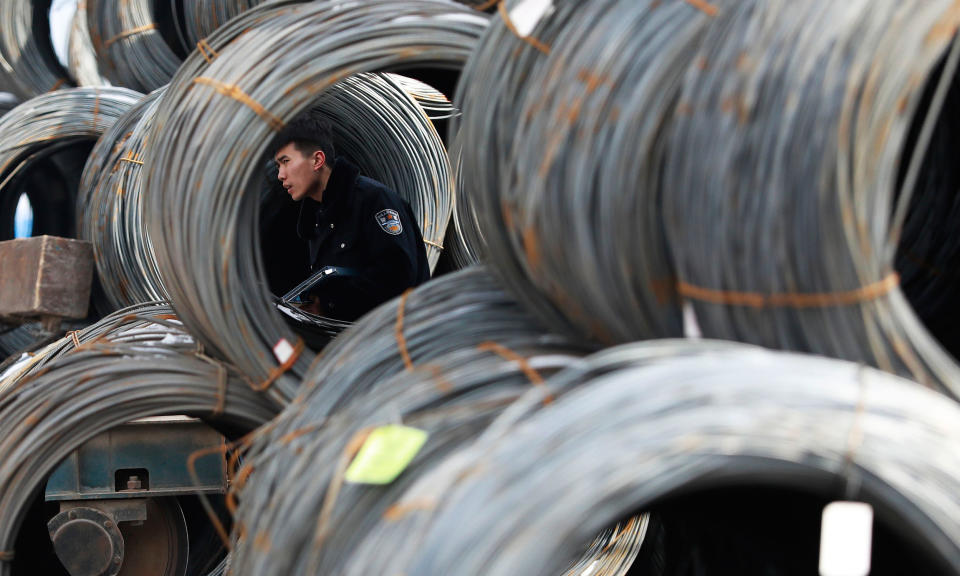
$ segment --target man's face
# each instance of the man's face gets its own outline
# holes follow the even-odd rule
[[[324,160],[322,152],[318,152],[311,155],[305,155],[298,150],[292,141],[278,150],[275,156],[275,161],[278,167],[278,179],[294,201],[298,201],[309,196],[317,196],[320,191],[321,181],[319,169]]]

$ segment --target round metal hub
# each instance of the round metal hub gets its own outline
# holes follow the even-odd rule
[[[76,508],[60,512],[48,524],[48,528],[55,552],[63,565],[72,576],[113,576],[117,574],[123,559],[124,545],[123,537],[111,517],[98,510],[90,508]]]

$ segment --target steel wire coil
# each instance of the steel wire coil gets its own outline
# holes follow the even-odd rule
[[[567,340],[548,333],[507,295],[482,267],[443,277],[414,291],[404,300],[383,305],[337,338],[307,378],[296,401],[254,439],[245,454],[245,466],[254,471],[241,494],[235,525],[251,539],[273,541],[273,546],[237,546],[232,562],[234,574],[291,573],[336,573],[368,526],[375,524],[407,484],[448,454],[475,438],[502,409],[548,375],[577,361],[585,350]],[[364,486],[340,487],[342,455],[370,427],[399,422],[430,432],[428,448],[398,480],[385,487]],[[325,529],[317,526],[317,518],[323,516]],[[327,500],[335,494],[335,505]]]
[[[447,96],[432,86],[420,80],[400,74],[386,73],[386,77],[413,98],[431,120],[440,120],[452,118],[459,113]]]
[[[221,26],[233,18],[263,3],[266,0],[185,0],[182,7],[183,32],[184,41],[194,46],[209,36]],[[455,0],[461,3],[476,8],[488,9],[496,4],[486,0]]]
[[[185,41],[194,46],[211,35],[220,27],[233,18],[247,11],[264,2],[264,0],[188,0],[182,3],[183,34]]]
[[[89,33],[98,59],[100,73],[114,85],[126,87],[143,92],[149,92],[159,88],[169,82],[181,63],[181,58],[168,43],[155,16],[156,0],[87,0],[87,18]]]
[[[435,111],[442,111],[441,96],[424,85],[397,75],[361,74],[334,84],[313,106],[314,112],[331,120],[339,149],[355,162],[361,169],[394,189],[413,191],[412,206],[420,221],[428,223],[423,233],[437,235],[445,225],[452,190],[442,186],[436,190],[434,182],[449,182],[446,153],[440,138],[406,91],[413,90],[423,98],[437,103]],[[84,171],[78,198],[78,236],[92,242],[100,281],[107,299],[103,313],[142,302],[167,298],[144,217],[142,176],[145,163],[149,161],[147,139],[164,89],[159,89],[127,112],[98,142]],[[290,311],[302,322],[311,322],[336,333],[345,325]],[[427,247],[432,262],[439,256],[439,249]],[[401,144],[392,146],[381,144],[392,140]]]
[[[13,385],[20,379],[41,370],[48,364],[73,351],[80,346],[100,340],[126,345],[176,345],[183,349],[200,350],[193,338],[184,332],[169,303],[158,301],[138,304],[115,312],[98,321],[71,331],[67,334],[31,353],[29,361],[22,364],[17,371],[8,373],[0,386],[1,390]]]
[[[605,0],[596,2],[555,2],[529,35],[521,39],[515,31],[516,23],[507,23],[524,2],[507,2],[467,66],[454,102],[464,112],[459,130],[466,149],[462,159],[463,198],[461,223],[469,223],[471,208],[478,213],[484,251],[511,289],[555,329],[581,333],[607,343],[683,334],[681,315],[671,280],[673,275],[658,209],[661,132],[671,112],[685,70],[712,17],[690,1]]]
[[[562,576],[625,576],[630,573],[638,573],[634,567],[643,546],[651,546],[646,543],[650,520],[650,516],[646,514],[633,517],[602,532],[576,562],[564,572]]]
[[[167,299],[167,295],[158,271],[152,244],[144,224],[142,175],[146,143],[163,88],[147,96],[121,116],[97,142],[84,169],[77,198],[77,236],[92,243],[98,277],[106,302],[98,303],[103,314],[138,303]]]
[[[50,1],[16,0],[4,0],[0,5],[0,73],[7,77],[7,88],[22,98],[27,99],[64,87],[72,86],[67,73],[60,63],[54,51],[50,36],[50,26],[48,12]]]
[[[90,34],[87,22],[86,0],[80,0],[71,23],[68,44],[68,69],[71,77],[78,86],[106,86],[110,84],[100,73],[96,54]]]
[[[464,62],[488,20],[468,8],[444,2],[421,0],[399,4],[383,0],[358,4],[338,1],[303,4],[275,3],[259,7],[235,19],[208,38],[203,52],[192,53],[171,83],[158,111],[153,161],[148,168],[146,186],[151,190],[148,220],[164,282],[184,323],[211,351],[228,358],[253,379],[265,380],[279,365],[272,348],[279,343],[296,341],[296,336],[266,304],[270,300],[263,285],[263,266],[257,253],[256,222],[258,194],[254,192],[256,161],[266,150],[275,129],[308,107],[325,88],[343,76],[361,72],[414,66],[455,70]],[[274,389],[288,399],[294,397],[298,380],[314,357],[308,350],[293,359],[284,376],[278,376]],[[205,145],[204,134],[233,144],[229,147]]]
[[[959,18],[949,2],[750,2],[723,9],[704,37],[698,58],[702,69],[688,72],[665,149],[662,208],[683,297],[692,303],[700,329],[706,337],[735,339],[777,348],[810,352],[861,362],[903,375],[957,397],[958,365],[924,329],[898,285],[894,258],[906,213],[925,158],[945,154],[953,148],[944,138],[929,140],[944,108],[956,102],[946,97],[955,83],[960,46],[952,35]],[[947,186],[935,192],[952,199],[956,188]],[[911,124],[923,128],[908,146]],[[949,222],[936,234],[953,233]],[[928,108],[920,106],[929,88]],[[951,172],[936,163],[930,170]]]
[[[510,349],[517,347],[514,339],[524,342],[533,339],[544,343],[563,342],[566,347],[588,349],[564,337],[547,332],[481,265],[439,278],[379,307],[337,338],[305,376],[298,399],[310,405],[310,418],[317,419],[333,414],[364,394],[380,380],[450,352],[492,341]]]
[[[889,519],[904,538],[920,540],[924,551],[954,572],[960,564],[960,518],[957,498],[960,458],[955,448],[960,436],[960,409],[953,401],[899,377],[848,362],[730,345],[706,350],[686,341],[631,345],[605,351],[548,380],[546,390],[536,389],[508,409],[480,440],[419,479],[397,504],[406,514],[384,518],[355,551],[343,574],[556,574],[603,525],[652,506],[665,495],[738,484],[768,485],[823,494],[828,498],[864,500],[877,508],[877,518]],[[545,407],[544,394],[575,387]]]
[[[58,234],[62,236],[74,236],[74,203],[76,187],[88,149],[118,118],[139,100],[140,95],[130,90],[115,88],[76,88],[62,90],[34,98],[21,104],[0,118],[0,240],[13,238],[14,213],[21,194],[27,193],[34,208],[34,234]],[[66,154],[64,162],[56,162],[60,154]],[[42,176],[39,181],[31,180],[34,176]],[[32,174],[42,168],[44,174]]]
[[[297,424],[288,415],[264,437],[257,438],[244,463],[254,471],[246,480],[234,524],[249,539],[235,547],[232,565],[234,574],[337,574],[368,529],[378,522],[411,482],[476,437],[502,409],[534,385],[519,363],[477,346],[430,361],[423,370],[399,373],[379,380],[363,397],[328,419],[313,411],[309,401],[291,406]],[[430,433],[427,446],[398,479],[386,486],[343,485],[344,459],[360,436],[375,426],[402,423]],[[568,347],[539,343],[535,337],[524,343],[515,338],[517,347],[510,350],[526,359],[529,366],[546,376],[577,360]],[[253,539],[273,542],[271,546],[253,545]]]
[[[444,242],[445,249],[441,261],[441,268],[451,271],[463,269],[483,262],[485,258],[486,244],[481,227],[474,197],[470,195],[471,188],[464,185],[462,178],[463,172],[461,166],[462,144],[459,133],[451,147],[450,155],[456,181],[452,216]]]
[[[41,348],[52,341],[58,339],[66,332],[83,328],[91,324],[87,319],[61,322],[59,326],[54,328],[42,322],[30,322],[20,325],[9,325],[0,323],[0,366],[4,359],[8,359],[12,356],[18,356],[33,354],[37,348]]]
[[[202,417],[212,424],[248,431],[272,417],[272,411],[266,408],[262,395],[254,391],[242,380],[230,376],[222,389],[216,366],[179,350],[154,346],[148,351],[141,346],[100,343],[78,350],[50,365],[46,373],[23,381],[0,401],[3,415],[4,440],[1,447],[0,484],[4,487],[0,500],[0,518],[4,519],[0,533],[0,545],[5,553],[0,561],[0,574],[10,574],[9,561],[18,529],[36,489],[65,457],[95,435],[135,419],[166,414],[182,414]]]

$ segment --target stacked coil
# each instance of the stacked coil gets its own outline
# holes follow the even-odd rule
[[[231,19],[245,12],[262,3],[265,0],[189,0],[181,3],[183,27],[182,34],[185,40],[191,46],[195,46],[209,36],[221,26]]]
[[[0,5],[0,74],[7,76],[7,88],[23,99],[28,99],[72,84],[54,52],[50,36],[50,27],[49,18],[43,2],[35,2],[31,0],[5,0]]]
[[[442,142],[430,122],[405,90],[416,87],[419,96],[437,101],[435,94],[397,75],[361,74],[339,82],[326,91],[313,108],[315,112],[332,120],[338,149],[368,174],[396,190],[405,190],[419,222],[425,222],[424,234],[439,235],[449,216],[452,190],[443,184],[449,182],[449,168]],[[149,158],[147,141],[163,89],[159,89],[131,109],[98,142],[83,173],[78,201],[78,237],[92,241],[100,282],[107,299],[105,312],[142,302],[168,298],[157,266],[150,234],[145,226],[142,173]],[[313,323],[336,331],[344,325],[309,317],[303,313],[302,322]],[[433,263],[439,257],[439,249],[428,245],[428,254]],[[282,199],[285,192],[273,190],[269,193]]]
[[[28,194],[35,211],[34,234],[74,235],[74,206],[77,183],[89,148],[112,124],[140,99],[140,95],[129,90],[117,88],[77,88],[62,90],[34,98],[18,106],[0,119],[0,239],[12,239],[15,210],[22,194]]]
[[[87,0],[86,10],[89,31],[99,64],[100,71],[113,85],[122,86],[144,92],[152,91],[165,85],[178,69],[181,60],[168,43],[155,17],[156,0]]]
[[[672,271],[658,214],[660,131],[670,114],[683,72],[712,17],[689,2],[607,0],[589,3],[559,2],[538,21],[534,30],[522,38],[513,20],[524,12],[523,2],[506,2],[465,70],[455,103],[463,112],[460,137],[463,143],[488,143],[462,155],[463,195],[476,207],[488,257],[516,294],[556,329],[580,333],[607,343],[682,334],[680,308],[672,293]]]
[[[86,0],[80,0],[72,20],[68,43],[68,68],[70,75],[79,86],[105,86],[111,84],[101,74],[98,66],[97,57],[89,31],[87,20]]]
[[[687,73],[666,148],[662,201],[681,296],[692,303],[702,334],[853,360],[898,373],[957,397],[960,372],[956,363],[923,327],[898,285],[894,259],[905,216],[926,158],[940,158],[951,149],[948,139],[931,140],[955,79],[960,47],[952,35],[960,19],[950,2],[858,3],[753,1],[736,3],[718,13],[696,57],[699,66]],[[956,228],[948,220],[926,234],[951,235]],[[956,189],[942,186],[934,192],[951,203]],[[921,309],[926,303],[922,291],[913,290]],[[909,147],[911,123],[920,127]],[[935,174],[944,166],[926,163]],[[931,92],[924,109],[925,84]]]
[[[274,347],[299,349],[296,337],[269,306],[253,232],[259,195],[256,163],[263,156],[276,129],[312,104],[320,93],[342,77],[359,72],[408,66],[456,69],[462,65],[486,24],[486,18],[470,9],[445,2],[421,0],[400,5],[383,0],[365,3],[319,2],[300,5],[270,4],[251,10],[220,29],[184,63],[161,102],[146,185],[150,190],[149,225],[162,275],[174,305],[186,325],[211,351],[230,359],[254,380],[276,382],[288,399],[313,357],[312,352],[274,355]],[[232,143],[231,147],[201,146],[201,140],[215,134],[218,140]]]
[[[558,574],[603,525],[651,506],[667,495],[742,481],[870,502],[906,539],[924,541],[924,551],[954,572],[960,563],[960,525],[955,495],[960,477],[960,457],[954,447],[960,438],[960,408],[951,400],[895,376],[846,362],[732,346],[703,348],[685,341],[630,345],[605,351],[548,380],[545,390],[538,388],[508,410],[481,440],[420,478],[396,505],[405,513],[383,518],[354,552],[343,574]],[[543,404],[546,395],[574,387],[548,406]]]
[[[142,176],[147,141],[159,100],[163,93],[163,89],[153,92],[127,111],[98,141],[84,169],[78,194],[78,237],[92,243],[99,282],[107,301],[103,306],[103,314],[138,303],[166,299],[166,292],[159,274],[150,238],[144,225]]]
[[[306,574],[338,573],[368,528],[376,524],[412,481],[479,435],[510,404],[557,371],[576,363],[585,351],[564,339],[548,333],[506,294],[483,268],[475,268],[440,278],[374,311],[337,338],[305,381],[298,398],[270,426],[256,435],[244,456],[245,466],[254,474],[239,473],[245,480],[234,525],[251,540],[276,542],[274,547],[237,545],[233,559],[234,574],[286,573]],[[399,422],[429,432],[431,448],[388,486],[343,485],[343,474],[358,440],[375,427]]]
[[[0,393],[0,426],[3,430],[3,439],[0,443],[0,484],[3,488],[0,498],[0,574],[9,575],[15,539],[36,489],[67,455],[97,434],[135,419],[168,414],[181,414],[202,417],[215,427],[238,433],[249,431],[273,418],[274,407],[231,369],[202,355],[193,339],[187,335],[169,313],[161,314],[157,308],[143,315],[131,310],[111,319],[107,335],[96,338],[19,379]]]

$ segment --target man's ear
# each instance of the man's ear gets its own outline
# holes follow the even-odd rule
[[[318,170],[324,165],[326,160],[324,152],[321,150],[317,150],[312,154],[313,162],[313,169]]]

